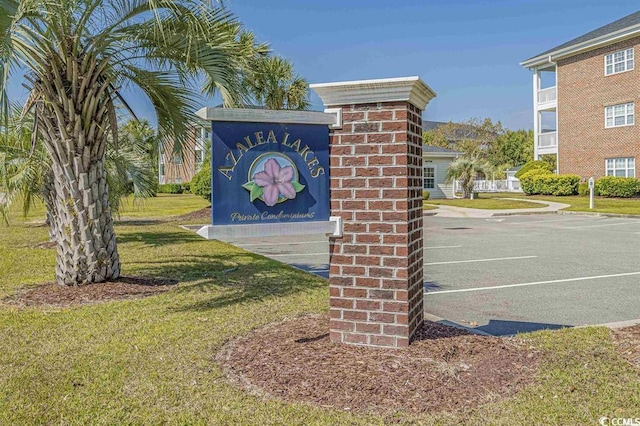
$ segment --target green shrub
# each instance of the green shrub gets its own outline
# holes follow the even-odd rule
[[[533,161],[527,162],[517,173],[516,171],[515,177],[519,179],[525,174],[532,170],[539,169],[545,170],[549,172],[553,172],[553,167],[549,163],[539,160],[535,160],[537,161]]]
[[[540,190],[538,187],[538,182],[533,180],[536,176],[541,175],[552,174],[551,172],[545,169],[539,168],[534,168],[521,175],[519,179],[523,192],[528,195],[533,195],[540,194]]]
[[[640,180],[636,178],[617,177],[611,176],[606,176],[596,180],[594,188],[597,194],[604,197],[608,197],[631,198],[640,193]]]
[[[192,193],[202,197],[206,200],[211,201],[211,169],[209,161],[205,161],[202,167],[198,173],[194,177],[191,182],[190,188]]]
[[[422,193],[422,199],[425,200],[429,200],[430,196],[430,192],[427,190],[423,190]]]
[[[580,183],[578,186],[578,195],[583,196],[589,196],[590,192],[588,183]]]
[[[187,183],[182,183],[182,192],[185,193],[191,193],[190,186],[190,182],[185,182]]]
[[[580,176],[574,174],[556,175],[546,171],[534,173],[531,170],[520,178],[522,190],[528,195],[546,195],[563,196],[574,195],[578,193],[578,186],[581,179]]]
[[[183,193],[183,189],[182,184],[160,184],[162,185],[158,185],[157,193],[179,194]]]

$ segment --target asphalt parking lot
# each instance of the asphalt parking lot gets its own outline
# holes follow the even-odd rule
[[[603,217],[582,215],[551,215],[514,216],[487,218],[458,218],[426,217],[424,230],[425,306],[426,313],[495,335],[509,335],[514,333],[571,326],[609,324],[640,319],[640,219]],[[328,277],[328,239],[322,235],[229,241],[235,245],[322,276]]]

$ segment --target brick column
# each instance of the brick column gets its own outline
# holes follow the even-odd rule
[[[330,240],[330,332],[332,341],[360,345],[395,347],[406,347],[423,320],[423,240],[422,177],[422,110],[435,93],[418,78],[405,78],[312,85],[327,107],[341,112],[341,128],[334,129],[330,137],[330,178],[331,215],[343,217],[344,237]]]

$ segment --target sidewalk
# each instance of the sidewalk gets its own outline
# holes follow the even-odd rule
[[[526,200],[528,202],[546,205],[542,208],[524,209],[508,209],[494,210],[467,208],[441,205],[436,206],[439,208],[432,210],[426,210],[424,214],[442,217],[459,218],[463,217],[470,218],[486,218],[498,216],[504,216],[526,214],[550,214],[555,213],[564,208],[570,207],[570,204],[536,200]],[[503,198],[506,200],[522,200],[514,198]]]

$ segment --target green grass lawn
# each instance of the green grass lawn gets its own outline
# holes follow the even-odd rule
[[[640,374],[617,354],[607,328],[588,328],[536,333],[528,337],[531,346],[549,353],[532,385],[511,399],[457,412],[427,414],[418,420],[402,415],[361,415],[306,405],[266,400],[231,386],[212,358],[225,342],[269,323],[309,313],[327,312],[328,288],[326,281],[223,243],[205,240],[180,228],[175,221],[164,221],[164,212],[181,210],[176,203],[202,205],[195,196],[162,196],[147,213],[150,223],[122,222],[115,226],[125,274],[179,279],[180,283],[174,291],[144,299],[114,302],[70,308],[17,308],[0,305],[0,425],[50,424],[199,424],[232,425],[255,424],[378,424],[415,420],[431,424],[595,424],[600,417],[637,417],[640,404]],[[47,228],[29,223],[42,217],[41,209],[23,220],[14,212],[11,227],[0,225],[0,296],[9,295],[21,287],[53,280],[55,250],[32,248],[36,244],[47,240]]]
[[[594,197],[594,209],[589,209],[589,197],[577,196],[529,196],[517,193],[501,194],[491,193],[482,193],[481,198],[493,198],[502,197],[517,198],[558,202],[572,205],[564,211],[576,211],[602,213],[640,215],[640,198],[633,198],[629,199],[619,198],[612,198]]]
[[[485,198],[483,193],[480,198],[472,199],[438,199],[425,201],[425,204],[454,206],[458,207],[495,210],[500,209],[519,209],[542,208],[546,206],[538,203],[533,203],[525,201],[513,200],[507,200],[492,198]],[[509,197],[508,195],[502,194],[503,197]]]
[[[139,199],[135,200],[131,197],[127,198],[122,204],[120,214],[121,218],[162,218],[170,216],[178,216],[207,207],[211,204],[202,198],[191,194],[157,194],[157,196],[144,199]]]

